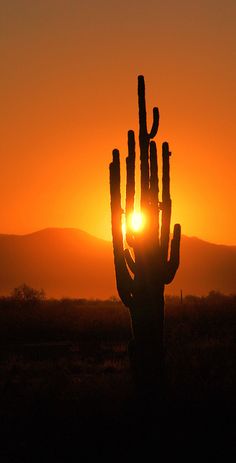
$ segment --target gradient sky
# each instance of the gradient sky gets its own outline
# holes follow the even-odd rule
[[[118,0],[0,0],[0,72],[1,76],[0,147],[1,159],[0,204],[0,233],[25,233],[52,226],[80,228],[105,239],[111,238],[110,223],[108,169],[112,148],[119,147],[125,164],[127,129],[137,129],[137,75],[145,74],[149,115],[153,106],[158,105],[160,112],[160,128],[158,138],[158,147],[165,140],[169,141],[173,155],[171,159],[171,177],[173,208],[172,223],[181,222],[183,233],[217,243],[236,244],[236,180],[236,143],[235,139],[236,103],[235,87],[236,77],[236,0],[164,0]]]

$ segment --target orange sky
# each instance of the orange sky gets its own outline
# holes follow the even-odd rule
[[[24,233],[51,226],[66,227],[77,227],[103,238],[111,238],[110,223],[108,170],[112,148],[120,148],[125,163],[127,129],[137,129],[137,74],[145,74],[149,115],[154,104],[160,108],[159,148],[162,141],[168,140],[173,154],[171,161],[171,177],[173,208],[172,223],[180,221],[184,234],[196,236],[217,243],[236,244],[235,168],[236,164],[235,122],[236,118],[235,97],[236,59],[236,0],[201,0],[197,2],[169,0],[162,1],[66,0],[2,0],[0,6],[1,99],[0,126],[1,176],[0,187],[0,233]]]

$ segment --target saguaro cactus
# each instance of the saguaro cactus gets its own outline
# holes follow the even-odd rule
[[[134,211],[135,181],[135,136],[133,131],[128,131],[128,156],[126,160],[127,181],[126,186],[126,206],[124,211],[121,206],[120,175],[120,164],[119,153],[118,149],[113,149],[113,159],[110,165],[110,188],[113,244],[117,289],[122,302],[129,308],[132,324],[133,339],[130,343],[129,350],[131,363],[135,376],[139,383],[151,384],[155,387],[161,381],[163,368],[163,338],[164,316],[164,286],[172,281],[179,266],[180,224],[175,225],[169,253],[169,242],[171,211],[169,165],[170,154],[168,143],[162,143],[162,201],[159,200],[157,149],[156,144],[153,140],[157,132],[159,123],[159,113],[157,108],[153,108],[153,124],[149,133],[147,127],[144,76],[138,76],[138,82],[140,163],[141,171],[141,196],[140,207],[144,223],[142,230],[135,232],[132,228],[132,215]],[[126,232],[122,233],[122,215],[125,215]]]

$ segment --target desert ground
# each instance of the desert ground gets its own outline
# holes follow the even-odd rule
[[[1,462],[52,462],[89,461],[93,458],[114,461],[123,461],[140,456],[148,461],[154,457],[160,459],[163,451],[166,458],[172,456],[211,455],[216,454],[224,461],[230,461],[235,451],[235,340],[235,319],[236,297],[223,295],[213,292],[206,297],[187,296],[182,301],[176,297],[166,297],[165,326],[165,390],[155,413],[149,398],[137,396],[130,369],[127,346],[131,336],[129,314],[120,302],[112,299],[107,301],[75,299],[21,301],[5,297],[0,300],[0,341],[1,345],[0,406],[1,439],[0,454]]]

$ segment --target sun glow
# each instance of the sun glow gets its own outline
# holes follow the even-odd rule
[[[141,230],[143,228],[144,222],[143,216],[141,212],[135,212],[137,211],[133,212],[131,219],[131,227],[133,230],[133,231],[137,232]]]
[[[143,214],[140,212],[134,211],[129,217],[127,221],[127,217],[125,221],[125,217],[123,214],[122,219],[122,234],[124,238],[125,236],[128,231],[137,233],[141,231],[144,227],[145,223],[145,219]]]

